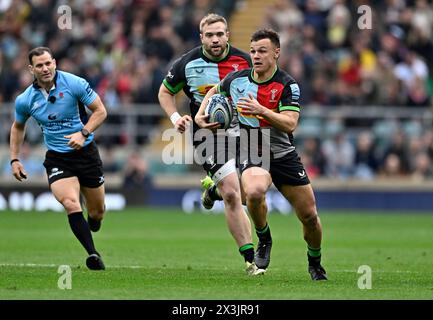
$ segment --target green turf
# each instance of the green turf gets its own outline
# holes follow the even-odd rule
[[[85,266],[86,254],[70,231],[66,216],[61,213],[11,212],[0,212],[0,299],[249,299],[433,299],[433,274],[431,270],[433,263],[433,219],[432,215],[360,213],[352,212],[346,214],[322,212],[321,217],[324,228],[323,263],[328,272],[329,282],[312,282],[306,270],[306,246],[302,238],[302,228],[295,216],[270,215],[269,220],[274,240],[271,265],[266,276],[252,278],[245,276],[243,260],[226,227],[223,215],[185,214],[175,211],[129,209],[122,212],[108,213],[100,232],[95,235],[97,249],[103,255],[107,270],[102,272],[88,271]],[[57,286],[59,265],[70,265],[72,269],[72,290],[60,290]],[[372,267],[372,290],[360,290],[357,285],[360,275],[356,272],[361,264]]]

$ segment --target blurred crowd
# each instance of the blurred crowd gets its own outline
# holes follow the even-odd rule
[[[357,0],[353,1],[337,0],[277,0],[274,5],[269,7],[266,17],[266,25],[280,32],[283,52],[279,65],[286,70],[301,84],[303,103],[307,105],[368,105],[391,106],[424,107],[433,105],[433,6],[431,0]],[[366,11],[362,5],[367,5],[372,9]]]
[[[199,44],[198,23],[206,13],[216,12],[229,18],[234,10],[248,5],[248,0],[69,0],[0,0],[0,102],[10,102],[33,80],[27,69],[27,52],[35,46],[47,46],[52,49],[58,62],[58,68],[85,77],[103,99],[108,110],[120,113],[132,104],[157,103],[158,88],[172,61],[187,50]],[[433,5],[431,0],[352,0],[272,0],[262,18],[264,26],[271,27],[280,33],[282,50],[279,66],[290,73],[300,84],[303,109],[317,107],[324,113],[327,107],[375,105],[380,108],[395,107],[433,109]],[[398,126],[384,136],[373,130],[355,135],[347,134],[349,128],[344,126],[330,135],[312,135],[299,138],[297,146],[311,176],[370,179],[379,176],[412,176],[419,179],[433,178],[433,132],[431,126],[421,126],[415,133]],[[65,11],[57,11],[63,4],[71,7],[71,29],[60,29],[58,23]],[[358,10],[364,4],[371,8],[371,29],[360,29],[359,18],[368,26],[368,12]],[[142,125],[159,123],[158,116],[141,116],[136,120]],[[110,116],[107,122],[113,124],[122,123],[122,117]],[[119,138],[105,142],[109,145],[129,143]],[[149,142],[144,138],[136,142],[145,145]]]
[[[226,15],[232,10],[235,2],[227,0],[220,1],[210,0],[100,0],[96,1],[80,0],[1,0],[0,8],[0,102],[10,102],[33,81],[27,67],[28,63],[27,54],[32,47],[47,46],[51,48],[58,63],[58,68],[84,77],[103,99],[110,115],[107,124],[120,124],[125,121],[123,117],[118,115],[133,104],[157,103],[158,90],[171,62],[184,52],[200,43],[198,28],[199,21],[210,11]],[[140,116],[137,120],[139,125],[154,125],[160,118],[156,116]],[[120,135],[102,140],[107,144],[126,144],[131,143]],[[148,142],[147,135],[138,138],[134,143],[144,144]],[[67,13],[71,13],[70,29],[67,24]],[[61,5],[67,5],[71,10],[66,10]]]
[[[267,10],[265,24],[278,31],[281,38],[282,53],[279,65],[288,72],[300,83],[302,104],[306,108],[316,107],[325,113],[328,106],[361,106],[372,105],[384,108],[395,107],[433,109],[433,3],[427,0],[381,0],[377,1],[311,0],[278,0]],[[371,127],[365,131],[366,123],[356,123],[356,119],[350,122],[350,126],[329,119],[332,130],[317,131],[298,140],[298,149],[311,177],[322,176],[341,179],[357,178],[367,180],[379,177],[409,177],[420,180],[433,178],[433,139],[432,122],[416,118],[401,121],[377,119],[368,123]],[[368,29],[368,12],[359,9],[363,4],[371,7],[371,29]],[[355,134],[351,134],[351,127],[365,127]],[[363,22],[367,29],[359,29]]]
[[[13,101],[17,93],[28,85],[32,80],[27,68],[28,63],[27,54],[30,49],[37,46],[47,46],[51,48],[58,62],[58,68],[85,77],[103,98],[108,108],[118,108],[129,103],[150,103],[157,102],[157,94],[159,86],[166,72],[169,62],[189,48],[199,44],[197,23],[210,10],[224,14],[232,8],[232,1],[192,0],[100,0],[96,1],[76,0],[67,1],[59,0],[2,0],[0,9],[0,101]],[[67,11],[58,10],[64,3],[71,8],[71,28],[61,29],[57,26],[65,21]]]
[[[362,131],[353,142],[342,132],[322,140],[314,137],[308,137],[303,140],[298,149],[310,178],[325,177],[342,180],[355,179],[367,181],[379,178],[402,178],[420,182],[433,178],[433,131],[429,130],[416,137],[409,137],[402,131],[398,131],[391,137],[385,141],[378,139],[369,131]]]

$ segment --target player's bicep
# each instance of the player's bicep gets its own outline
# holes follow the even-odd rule
[[[170,97],[175,95],[175,93],[174,93],[170,90],[169,89],[165,83],[164,82],[160,85],[159,92],[159,97],[164,96],[168,96]]]
[[[99,96],[99,95],[96,94],[95,98],[92,103],[91,103],[88,105],[87,106],[92,112],[93,113],[97,111],[105,111],[105,107],[102,101]]]
[[[278,107],[280,114],[281,112],[290,111],[299,113],[301,109],[300,102],[299,104],[300,95],[300,91],[299,87],[297,83],[290,83],[285,86],[283,92],[282,96],[280,100],[279,109]]]
[[[26,105],[22,103],[17,99],[16,103],[15,104],[15,123],[18,123],[23,125],[23,127],[30,116],[27,110]]]
[[[18,123],[24,126],[29,117],[29,115],[24,113],[20,113],[16,111],[15,114],[15,123]]]
[[[90,105],[94,102],[97,97],[97,96],[96,92],[92,89],[90,85],[85,79],[77,77],[79,78],[77,79],[76,79],[75,83],[71,85],[71,89],[76,98],[80,101],[85,105],[89,106]]]

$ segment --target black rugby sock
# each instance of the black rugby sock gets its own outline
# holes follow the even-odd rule
[[[239,251],[244,258],[246,262],[252,263],[254,260],[254,245],[251,243],[249,243],[244,245],[239,248]]]
[[[208,192],[209,196],[212,200],[223,200],[217,189],[217,187],[216,185],[212,185],[214,186],[210,187]]]
[[[95,232],[99,231],[99,230],[101,226],[101,220],[97,220],[93,218],[92,218],[89,214],[87,219],[89,227],[91,231]]]
[[[307,246],[308,249],[307,254],[309,265],[320,265],[321,261],[321,248],[313,248],[309,246]]]
[[[89,255],[97,253],[95,249],[93,239],[87,222],[84,217],[82,212],[76,212],[68,215],[69,223],[73,233],[80,242],[85,249]]]
[[[267,222],[265,227],[261,229],[255,228],[256,229],[256,233],[259,239],[265,241],[270,240],[272,239],[269,225]]]

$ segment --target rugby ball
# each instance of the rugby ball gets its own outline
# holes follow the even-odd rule
[[[210,116],[209,117],[208,123],[216,122],[220,123],[223,130],[229,128],[233,117],[233,109],[229,100],[223,95],[219,94],[215,94],[209,98],[205,111],[205,114]]]

